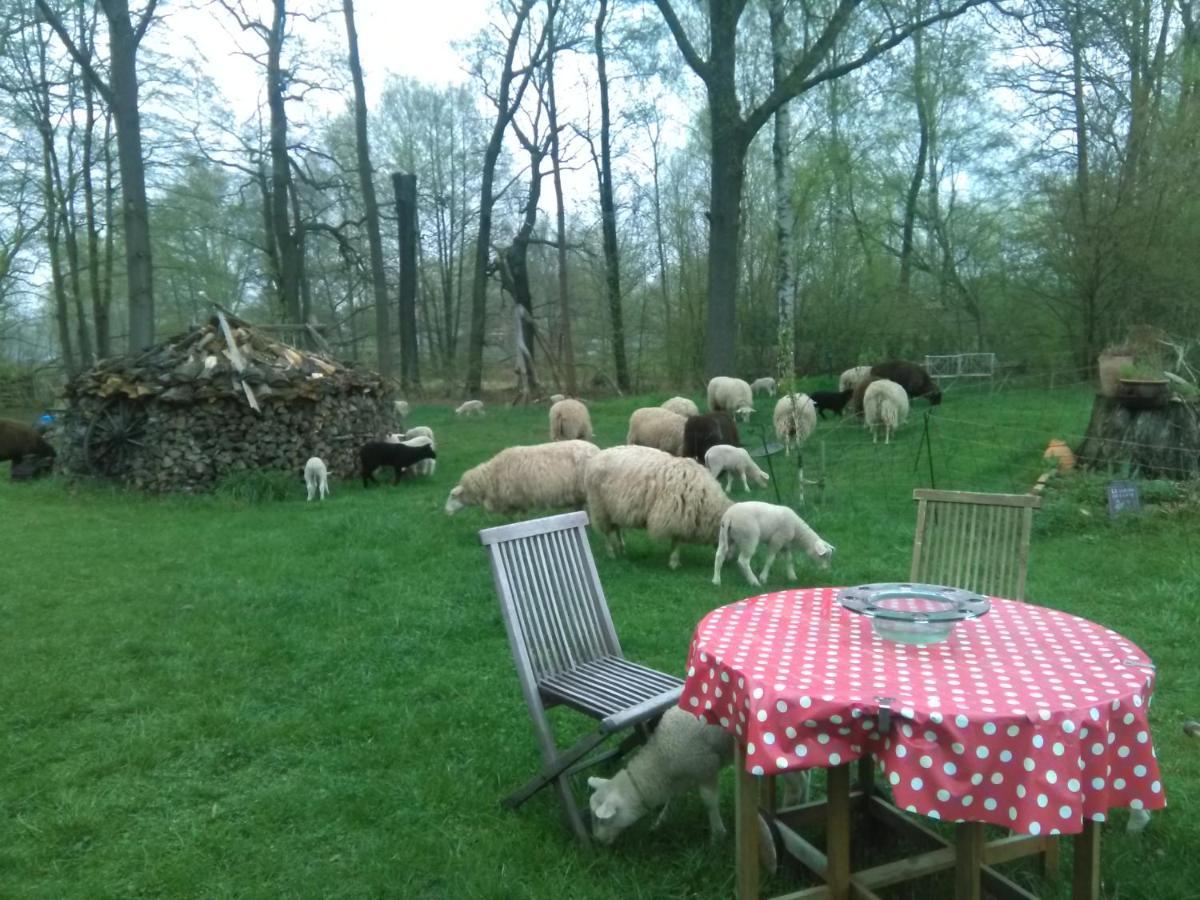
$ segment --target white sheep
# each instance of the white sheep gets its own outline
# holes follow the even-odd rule
[[[562,394],[557,393],[552,395],[548,398],[550,403],[554,404],[563,400],[567,398]]]
[[[769,396],[775,396],[777,390],[775,378],[769,377],[763,377],[757,379],[750,385],[752,393],[761,392]]]
[[[393,403],[395,413],[401,422],[409,415],[410,410],[410,406],[408,402],[403,400],[398,400]]]
[[[464,401],[455,411],[455,415],[461,416],[478,415],[484,415],[484,405],[482,400],[472,400]]]
[[[465,506],[482,505],[486,510],[509,515],[539,508],[581,509],[586,499],[585,472],[587,461],[601,451],[593,444],[579,439],[535,445],[511,447],[501,451],[487,461],[465,472],[448,496],[444,509],[447,515],[453,515]]]
[[[752,388],[745,380],[721,376],[710,379],[707,390],[707,398],[710,411],[725,411],[744,421],[754,413]]]
[[[885,433],[885,444],[890,442],[890,435],[906,421],[909,411],[908,395],[902,386],[888,379],[878,379],[869,384],[863,396],[863,408],[865,425],[872,430],[873,442],[877,442],[878,428],[882,426]]]
[[[696,404],[691,400],[687,398],[675,396],[661,404],[661,408],[667,409],[686,418],[692,416],[699,415],[699,410]]]
[[[839,378],[839,392],[847,390],[853,391],[859,383],[870,376],[871,370],[871,366],[856,366],[842,372]]]
[[[427,437],[432,447],[436,450],[437,444],[434,433],[429,426],[416,426],[407,430],[402,436],[402,442],[411,443],[415,439],[421,437]],[[425,476],[431,476],[436,472],[437,459],[424,459],[412,466],[414,473]]]
[[[553,404],[549,411],[550,440],[555,441],[578,439],[588,441],[592,440],[593,430],[589,412],[586,406],[578,400],[570,399],[561,399]]]
[[[731,489],[732,479],[735,474],[740,475],[744,491],[749,491],[747,476],[759,487],[765,487],[769,481],[769,475],[756,464],[746,449],[726,444],[718,444],[709,448],[704,457],[705,466],[718,481],[723,473],[726,477],[724,488],[727,494]]]
[[[650,447],[622,446],[601,451],[587,464],[586,478],[587,508],[592,526],[604,536],[610,557],[625,548],[621,528],[646,528],[651,539],[665,539],[671,541],[670,568],[679,568],[681,543],[711,544],[717,539],[720,518],[731,502],[707,470],[694,460],[675,457]]]
[[[329,494],[327,466],[319,457],[312,457],[307,460],[304,469],[304,476],[307,492],[307,500],[311,502],[317,495],[321,501]]]
[[[735,503],[723,515],[720,523],[718,544],[714,563],[713,585],[721,585],[721,570],[726,559],[732,557],[736,547],[738,554],[737,564],[750,584],[756,587],[767,580],[772,565],[778,553],[784,551],[788,578],[794,582],[796,578],[792,554],[803,551],[822,568],[827,568],[835,548],[821,538],[789,507],[755,501]],[[749,564],[761,540],[767,542],[768,552],[761,572],[756,578]]]
[[[780,397],[775,406],[773,416],[774,429],[777,437],[785,443],[785,454],[790,454],[790,444],[794,441],[798,449],[809,437],[817,425],[817,412],[811,399],[805,393],[793,393]]]
[[[686,418],[668,409],[660,407],[638,408],[631,414],[626,441],[629,445],[652,447],[675,456],[681,456]]]
[[[721,768],[732,759],[733,737],[721,727],[709,724],[677,706],[665,711],[659,724],[647,742],[613,778],[589,777],[588,783],[593,792],[589,799],[594,838],[601,844],[611,844],[620,833],[653,809],[663,807],[654,827],[663,821],[669,801],[696,787],[708,813],[711,838],[717,841],[727,833],[719,811],[718,776]]]

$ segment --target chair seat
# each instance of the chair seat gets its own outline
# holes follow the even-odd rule
[[[651,716],[675,704],[681,694],[683,683],[681,679],[616,656],[605,656],[581,664],[570,669],[544,676],[539,682],[539,690],[547,700],[567,705],[597,719],[604,720],[605,731],[617,730],[634,721]]]

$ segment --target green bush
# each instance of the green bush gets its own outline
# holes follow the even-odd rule
[[[215,490],[216,496],[243,504],[255,504],[294,499],[303,495],[302,483],[297,474],[274,470],[248,470],[228,475],[219,482]]]

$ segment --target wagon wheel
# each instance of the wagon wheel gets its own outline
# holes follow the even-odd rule
[[[88,425],[84,443],[84,455],[92,474],[110,476],[123,474],[128,467],[131,457],[143,446],[141,442],[145,429],[146,416],[144,411],[127,398],[110,398]]]

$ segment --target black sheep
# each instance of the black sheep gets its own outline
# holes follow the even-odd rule
[[[918,364],[901,360],[892,360],[871,366],[871,376],[888,379],[902,386],[910,398],[927,396],[931,405],[938,405],[941,401],[941,390],[924,367]]]
[[[364,488],[374,482],[373,471],[380,466],[391,466],[394,471],[394,484],[398,483],[402,470],[424,459],[436,459],[436,453],[431,445],[427,444],[412,446],[406,444],[372,441],[362,446],[360,450],[360,461]]]
[[[854,393],[852,388],[842,391],[813,391],[809,395],[820,417],[824,418],[824,411],[830,411],[837,415],[841,414]]]
[[[32,427],[14,420],[0,419],[0,461],[12,460],[15,464],[27,456],[37,457],[52,460],[56,455],[54,448]]]
[[[703,464],[706,452],[713,446],[720,444],[728,444],[734,446],[741,446],[737,426],[732,416],[725,412],[718,411],[695,416],[688,417],[684,425],[683,448],[683,456],[694,459]]]

